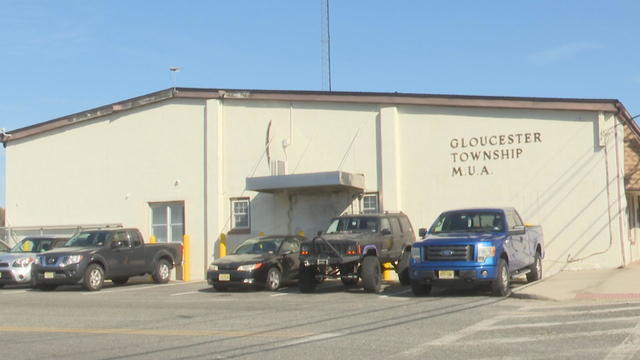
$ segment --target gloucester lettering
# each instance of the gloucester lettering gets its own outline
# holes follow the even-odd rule
[[[502,134],[452,138],[449,143],[451,151],[450,153],[452,164],[451,177],[468,176],[474,176],[493,175],[489,168],[491,163],[498,161],[510,161],[520,159],[523,155],[528,147],[542,142],[542,136],[540,132],[529,132],[525,133]]]

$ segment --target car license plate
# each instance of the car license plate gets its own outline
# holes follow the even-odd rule
[[[44,274],[44,278],[47,279],[53,279],[55,275],[55,273],[53,272],[45,272]]]
[[[454,271],[452,270],[440,270],[439,272],[438,270],[438,275],[439,279],[454,279]]]
[[[221,281],[230,281],[230,274],[220,273],[222,274],[219,274],[218,280]]]
[[[317,264],[320,265],[327,265],[329,264],[329,260],[325,258],[326,259],[317,259]]]

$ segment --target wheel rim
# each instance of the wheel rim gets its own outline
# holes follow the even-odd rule
[[[161,278],[161,279],[165,279],[169,277],[169,266],[165,263],[163,263],[160,265],[159,274]]]
[[[502,280],[501,278],[502,285],[505,290],[508,288],[509,282],[509,277],[506,266],[502,266],[501,270],[501,274]]]
[[[277,288],[279,285],[279,278],[277,274],[277,270],[271,270],[269,271],[268,284],[271,289],[277,289]]]
[[[542,272],[541,259],[539,258],[537,258],[536,265],[536,274],[538,277],[539,280],[542,276]]]
[[[90,275],[89,282],[92,288],[98,288],[100,284],[102,277],[101,273],[99,269],[96,268],[91,271]]]

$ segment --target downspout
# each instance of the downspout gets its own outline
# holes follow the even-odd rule
[[[204,163],[203,190],[204,201],[203,203],[204,209],[203,214],[204,226],[203,230],[204,234],[204,267],[205,275],[207,270],[209,261],[208,257],[209,253],[209,230],[208,223],[209,219],[208,188],[208,109],[207,99],[205,102],[205,106],[203,130],[203,159]]]
[[[620,174],[620,170],[618,134],[618,120],[616,116],[614,116],[614,142],[615,146],[616,168],[617,197],[618,211],[618,215],[622,258],[623,262],[622,267],[626,267],[626,259],[625,252],[624,231],[623,214],[621,200]]]

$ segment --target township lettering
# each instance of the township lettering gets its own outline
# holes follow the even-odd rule
[[[517,160],[523,155],[525,148],[528,144],[542,143],[542,137],[540,132],[531,132],[527,133],[521,133],[468,137],[452,138],[449,143],[451,150],[451,159],[453,163],[451,177],[462,176],[468,176],[489,175],[493,174],[485,164],[478,164],[478,162],[505,160]]]

